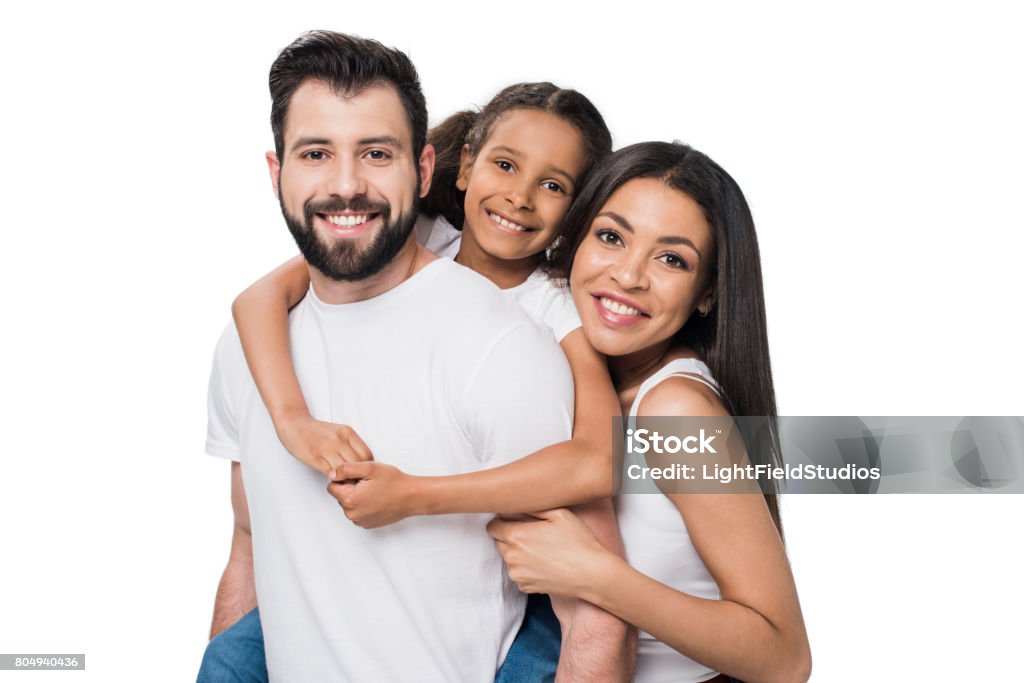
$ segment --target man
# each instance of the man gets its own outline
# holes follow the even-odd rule
[[[427,115],[416,72],[405,55],[374,42],[326,32],[305,34],[282,52],[270,72],[275,150],[266,157],[286,222],[310,267],[311,292],[290,314],[290,334],[296,370],[312,414],[321,420],[352,425],[372,451],[408,472],[448,474],[496,466],[568,437],[572,419],[571,375],[560,349],[520,309],[483,278],[419,247],[413,236],[417,200],[428,192],[434,153],[425,143]],[[214,628],[226,627],[254,607],[258,592],[269,676],[277,681],[490,681],[508,651],[523,616],[524,599],[504,575],[501,559],[484,529],[487,514],[411,518],[384,529],[362,530],[344,518],[322,475],[291,458],[280,443],[247,368],[236,331],[230,326],[218,344],[210,388],[207,452],[232,459],[232,498],[236,521],[231,557],[218,591]]]

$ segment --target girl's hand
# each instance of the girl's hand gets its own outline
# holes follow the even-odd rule
[[[593,575],[603,562],[615,557],[601,546],[591,531],[569,510],[561,508],[544,512],[530,513],[537,521],[519,521],[497,517],[488,524],[487,531],[495,540],[497,546],[509,568],[509,576],[524,593],[546,593],[559,596],[580,597],[587,588]]]
[[[307,413],[283,421],[278,430],[278,435],[286,449],[299,461],[323,473],[333,480],[337,478],[336,470],[346,463],[373,460],[372,454],[366,445],[350,426],[318,421]]]
[[[393,466],[373,461],[342,464],[337,470],[334,481],[328,485],[328,492],[338,501],[347,517],[358,526],[369,529],[393,524],[417,512],[414,506],[416,484],[419,478],[405,473]]]

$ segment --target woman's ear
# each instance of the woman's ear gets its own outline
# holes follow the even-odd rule
[[[456,182],[456,188],[461,191],[465,192],[468,187],[468,182],[470,173],[474,160],[472,156],[468,145],[463,145],[461,152],[459,173]]]
[[[715,294],[713,288],[709,287],[697,307],[700,317],[707,317],[715,306],[716,300]]]

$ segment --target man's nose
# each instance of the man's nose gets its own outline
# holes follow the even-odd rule
[[[333,166],[332,171],[327,177],[328,187],[324,188],[329,195],[338,196],[345,199],[366,194],[366,180],[361,166],[357,160],[353,160],[338,158]]]

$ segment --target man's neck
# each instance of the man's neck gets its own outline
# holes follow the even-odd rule
[[[337,281],[329,278],[315,268],[309,267],[311,284],[318,299],[330,305],[348,304],[373,298],[393,289],[414,275],[436,257],[417,243],[415,239],[415,233],[411,233],[407,242],[391,262],[373,276],[357,281]]]

